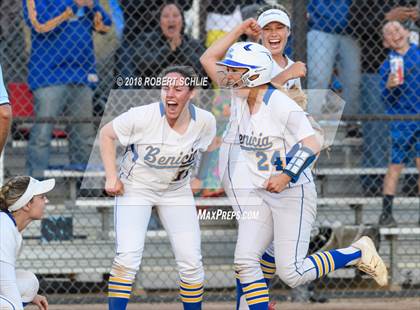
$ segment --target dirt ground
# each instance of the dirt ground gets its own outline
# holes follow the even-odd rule
[[[281,310],[364,310],[420,310],[420,298],[409,298],[399,299],[396,298],[392,299],[363,299],[359,300],[355,299],[337,299],[325,304],[302,304],[285,302],[277,303],[276,309]],[[179,304],[145,304],[137,303],[135,304],[129,304],[128,310],[182,310],[182,306]],[[50,305],[49,310],[83,310],[87,309],[92,310],[106,310],[107,306],[103,304],[90,304],[88,305]],[[231,310],[235,308],[234,303],[207,303],[203,305],[203,310]],[[37,310],[33,306],[25,308],[27,310]]]

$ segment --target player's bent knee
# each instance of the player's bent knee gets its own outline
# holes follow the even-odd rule
[[[138,252],[127,252],[123,253],[117,253],[117,254],[112,265],[111,274],[115,276],[126,278],[134,278],[139,268],[141,261],[141,254]]]
[[[200,283],[204,282],[204,270],[201,259],[196,259],[193,261],[179,261],[178,264],[179,273],[181,280],[187,283],[193,284],[196,283]]]
[[[234,269],[239,272],[242,270],[249,269],[260,268],[260,259],[257,257],[249,257],[236,255],[234,261]]]
[[[204,271],[202,262],[202,258],[200,249],[199,242],[194,245],[182,245],[178,244],[175,250],[176,256],[175,254],[176,259],[177,267],[181,280],[187,283],[193,284],[194,283],[202,283],[204,280]]]
[[[35,274],[29,271],[21,270],[16,270],[16,280],[19,292],[21,296],[22,300],[22,302],[27,303],[31,302],[34,299],[38,292],[39,288],[39,282]]]
[[[256,259],[246,258],[235,258],[234,264],[234,268],[236,272],[240,275],[241,281],[244,281],[244,283],[252,282],[257,280],[261,278],[263,276],[262,273],[260,264],[259,259],[255,258]]]
[[[302,280],[303,280],[302,276],[298,273],[294,267],[294,266],[283,267],[281,266],[277,266],[276,272],[280,279],[287,285],[292,288],[294,288],[302,284]]]
[[[126,268],[131,269],[138,270],[141,262],[141,257],[140,253],[136,252],[122,252],[124,253],[119,253],[115,256],[114,263],[118,263],[117,264]]]

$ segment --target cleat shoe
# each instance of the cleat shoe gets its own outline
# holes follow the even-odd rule
[[[397,223],[392,214],[384,212],[382,212],[379,219],[379,225],[383,227],[397,227]]]
[[[388,272],[385,264],[377,252],[374,243],[368,236],[364,236],[351,245],[353,247],[361,250],[361,257],[359,261],[356,265],[357,268],[371,276],[380,286],[385,286],[388,282]]]

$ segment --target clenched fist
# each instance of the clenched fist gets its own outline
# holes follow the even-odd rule
[[[124,185],[119,178],[107,178],[106,181],[105,185],[105,189],[106,193],[110,196],[120,196],[124,194]]]

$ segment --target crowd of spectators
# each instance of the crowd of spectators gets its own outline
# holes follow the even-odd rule
[[[200,75],[204,74],[198,59],[206,48],[243,20],[247,8],[255,8],[265,3],[261,0],[207,1],[204,10],[198,7],[199,13],[205,13],[205,33],[199,41],[186,31],[185,11],[193,9],[193,0],[162,1],[124,0],[99,1],[95,0],[24,0],[20,2],[2,1],[0,7],[0,59],[6,82],[27,82],[34,96],[34,108],[36,117],[54,118],[65,115],[76,118],[80,116],[92,116],[92,103],[98,82],[101,77],[97,75],[93,32],[106,33],[111,29],[113,20],[117,43],[113,60],[114,76],[158,76],[165,67],[175,64],[192,66]],[[309,0],[307,7],[307,63],[308,69],[307,84],[309,89],[342,89],[342,96],[346,103],[344,115],[420,114],[419,95],[420,83],[418,75],[418,40],[419,6],[417,1],[407,0],[336,0]],[[416,161],[419,168],[420,126],[418,122],[401,121],[397,126],[395,122],[374,119],[361,121],[361,132],[354,136],[362,137],[363,145],[360,166],[368,168],[386,167],[391,163],[384,187],[380,176],[362,176],[362,184],[367,193],[378,194],[383,189],[385,214],[390,214],[392,201],[402,162],[411,165]],[[54,127],[52,123],[36,121],[31,131],[28,149],[26,169],[28,174],[40,178],[49,165],[51,135]],[[71,168],[83,170],[88,160],[94,136],[94,128],[90,122],[76,122],[70,124],[67,130],[69,145],[69,160]],[[402,84],[392,84],[388,79],[390,75],[390,58],[397,53],[404,62],[404,79]],[[404,160],[396,159],[395,144],[405,147]],[[28,57],[27,40],[22,29],[24,20],[30,33],[30,52]],[[395,48],[397,40],[404,40],[409,47],[405,50]],[[403,133],[395,129],[403,123],[411,130]],[[383,215],[383,223],[392,223],[391,217]],[[303,40],[294,36],[292,27],[291,40]],[[278,2],[290,4],[287,0]],[[389,125],[391,130],[384,130]]]

